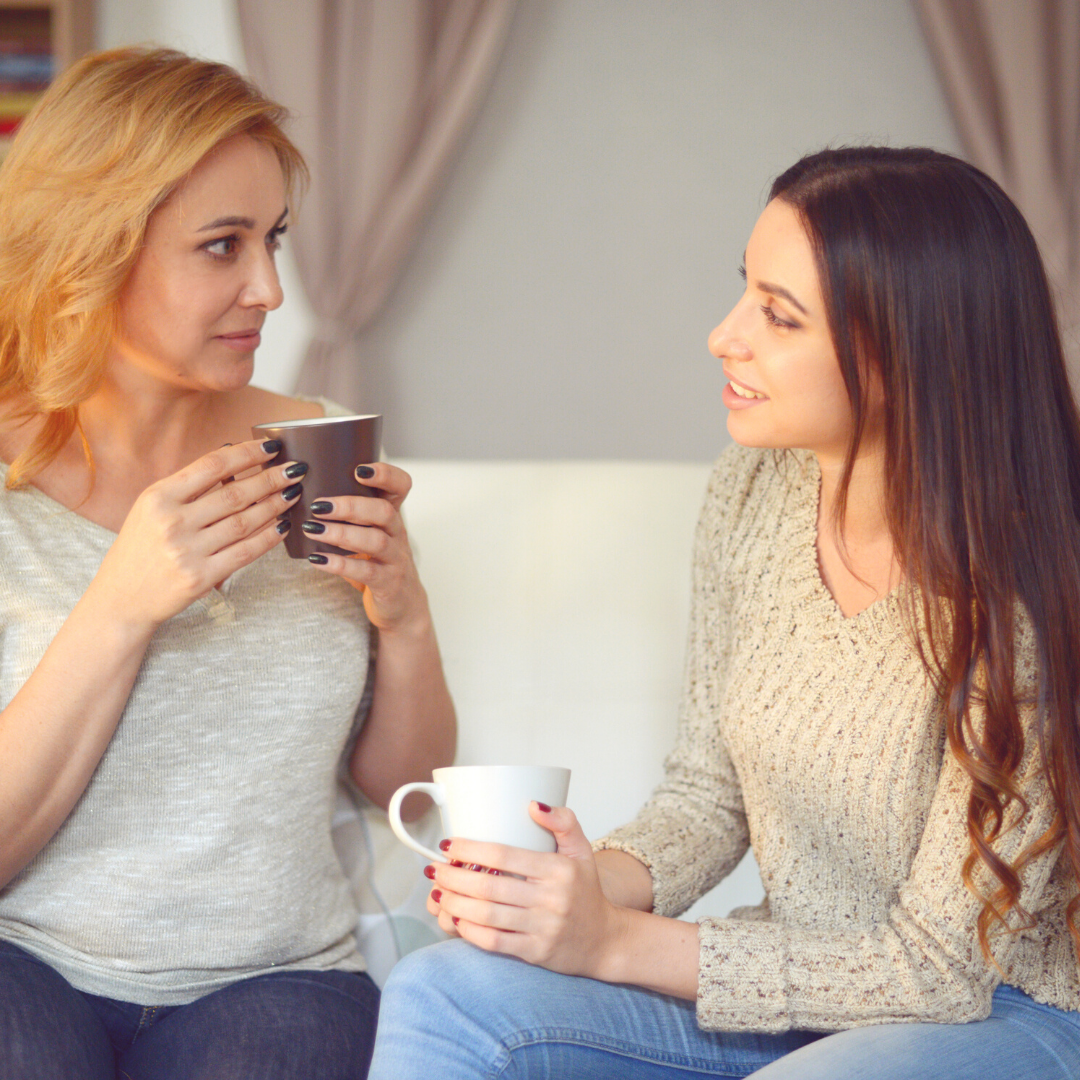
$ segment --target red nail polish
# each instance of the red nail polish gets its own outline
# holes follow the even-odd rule
[[[428,879],[433,880],[435,876],[435,868],[431,865],[426,865],[423,872]]]
[[[439,849],[444,852],[448,851],[450,847],[451,843],[450,839],[444,839],[439,842]]]
[[[546,813],[550,813],[552,810],[552,808],[546,804],[538,801],[537,804],[541,812]]]
[[[431,898],[433,902],[437,904],[440,902],[442,894],[441,890],[437,889],[431,890]]]
[[[453,925],[457,926],[458,925],[460,920],[459,917],[452,917],[452,921]]]

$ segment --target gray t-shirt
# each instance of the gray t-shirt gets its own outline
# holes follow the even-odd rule
[[[300,561],[290,560],[281,544],[160,627],[151,642],[118,728],[81,799],[46,848],[0,893],[0,936],[39,956],[82,991],[141,1004],[180,1005],[243,978],[288,968],[363,970],[354,939],[356,906],[330,839],[338,766],[357,721],[367,675],[371,629],[358,590]],[[68,510],[33,487],[10,492],[0,486],[0,708],[7,705],[29,675],[92,579],[116,534]]]

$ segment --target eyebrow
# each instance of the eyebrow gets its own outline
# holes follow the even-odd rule
[[[786,289],[778,285],[757,280],[756,285],[760,290],[785,299],[789,302],[805,315],[808,315],[807,309]]]
[[[256,224],[252,218],[237,216],[227,216],[217,219],[199,228],[198,232],[212,231],[221,228],[229,227],[253,230]],[[279,216],[273,227],[276,228],[281,225],[288,212],[287,206]]]
[[[809,314],[804,306],[786,289],[778,285],[758,280],[754,285],[760,290],[784,298],[805,315]],[[745,280],[746,276],[745,266],[746,260],[746,253],[744,248],[743,257],[743,263],[740,271]]]

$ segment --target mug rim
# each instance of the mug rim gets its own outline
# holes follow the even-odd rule
[[[251,426],[255,429],[286,428],[293,428],[321,426],[350,421],[379,419],[382,414],[357,414],[347,416],[319,417],[263,423]]]

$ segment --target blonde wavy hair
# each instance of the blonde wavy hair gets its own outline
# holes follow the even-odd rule
[[[230,67],[158,48],[126,48],[89,54],[56,80],[24,121],[0,172],[0,404],[13,419],[44,418],[37,434],[9,468],[8,488],[27,483],[56,457],[79,427],[78,408],[100,386],[107,350],[117,330],[117,301],[140,252],[150,215],[205,156],[225,139],[243,133],[272,148],[281,164],[289,198],[308,176],[303,157],[281,129],[288,113]]]

